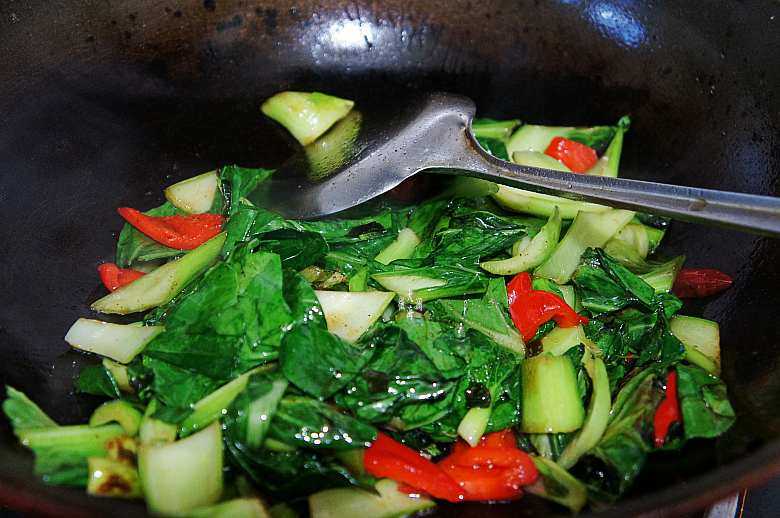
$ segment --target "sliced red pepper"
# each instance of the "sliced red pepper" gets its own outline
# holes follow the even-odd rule
[[[389,478],[417,489],[434,497],[453,502],[463,501],[464,490],[438,466],[422,456],[417,452],[397,442],[385,434],[378,433],[377,438],[367,450],[364,455],[364,467],[368,473],[374,476]]]
[[[561,327],[571,327],[581,324],[587,324],[589,320],[585,317],[578,314],[559,296],[542,290],[533,290],[531,278],[527,272],[523,272],[514,277],[507,286],[507,290],[510,307],[510,315],[514,323],[526,341],[532,340],[541,325],[553,319]]]
[[[669,430],[672,424],[681,421],[681,417],[677,392],[677,376],[676,371],[671,370],[667,377],[665,396],[657,408],[654,417],[654,441],[655,447],[659,448],[663,446],[666,442]]]
[[[488,501],[511,500],[519,498],[523,495],[522,485],[512,481],[512,470],[508,468],[495,468],[488,471],[452,464],[443,464],[442,469],[452,478],[457,480],[465,493],[464,500],[469,501]]]
[[[676,278],[672,290],[675,295],[681,298],[699,298],[717,294],[732,286],[733,280],[728,274],[716,269],[701,268],[697,269],[686,269],[681,269]]]
[[[117,210],[127,222],[148,237],[159,243],[172,248],[183,250],[190,250],[196,248],[221,232],[224,221],[224,216],[217,214],[201,214],[165,216],[156,217],[146,215],[135,209],[127,207],[122,207]]]
[[[588,146],[575,141],[560,137],[554,137],[544,153],[563,163],[574,173],[584,173],[593,167],[599,159],[595,150]]]
[[[480,444],[490,448],[516,448],[517,444],[514,434],[510,428],[505,430],[484,435],[481,439]]]
[[[136,270],[119,268],[115,263],[104,263],[98,266],[98,271],[101,281],[108,290],[113,292],[117,289],[130,283],[143,276],[144,273]]]
[[[474,501],[497,500],[511,500],[522,496],[522,486],[534,483],[538,477],[538,472],[531,458],[516,446],[515,439],[511,429],[486,435],[482,438],[479,445],[470,448],[464,441],[458,441],[451,454],[439,463],[443,470],[458,482],[465,492],[464,499]]]

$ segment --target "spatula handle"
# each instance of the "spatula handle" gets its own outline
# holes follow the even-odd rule
[[[721,226],[772,237],[780,237],[780,198],[664,184],[652,182],[575,174],[518,165],[495,158],[481,149],[469,134],[466,155],[459,160],[460,164],[474,176],[505,185],[568,198],[606,204],[616,207],[666,216],[685,221]]]

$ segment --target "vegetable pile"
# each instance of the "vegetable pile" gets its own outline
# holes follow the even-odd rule
[[[529,492],[577,512],[588,504],[612,503],[629,488],[653,450],[677,450],[689,439],[718,437],[736,419],[721,379],[718,323],[680,314],[683,297],[712,296],[732,283],[726,274],[710,269],[683,270],[684,257],[664,257],[657,250],[669,224],[667,219],[461,178],[438,187],[431,198],[409,205],[386,198],[329,219],[291,221],[249,202],[246,197],[274,171],[227,166],[168,187],[165,204],[144,212],[124,206],[117,211],[126,222],[117,242],[116,262],[99,266],[99,276],[109,293],[91,305],[100,314],[138,315],[136,323],[120,325],[81,317],[64,336],[72,347],[100,356],[103,361],[84,367],[74,385],[78,391],[108,398],[84,425],[59,426],[23,394],[9,386],[3,407],[21,443],[35,452],[35,471],[46,483],[84,487],[90,495],[143,499],[154,514],[200,516],[400,516],[446,502],[515,500]],[[630,122],[626,116],[615,125],[583,128],[524,125],[515,120],[476,119],[471,130],[484,148],[501,159],[581,174],[617,176],[622,143]],[[354,103],[319,93],[283,92],[265,102],[262,111],[288,128],[302,144],[310,144],[351,111]]]

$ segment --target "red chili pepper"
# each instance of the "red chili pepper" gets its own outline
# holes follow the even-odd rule
[[[220,233],[224,220],[223,215],[213,214],[203,214],[164,216],[156,217],[146,215],[135,209],[127,207],[120,207],[117,212],[130,224],[145,235],[157,242],[169,247],[182,250],[190,250],[196,248],[213,237]]]
[[[581,324],[587,324],[589,320],[585,317],[577,314],[561,297],[545,291],[532,289],[531,277],[526,271],[514,277],[507,286],[507,290],[510,307],[510,316],[526,342],[530,340],[535,336],[539,326],[553,319],[561,327],[571,327]]]
[[[144,273],[136,270],[119,268],[115,263],[104,263],[98,266],[98,271],[101,281],[108,290],[112,292],[119,288],[136,280],[144,275]]]
[[[563,163],[574,173],[584,173],[593,167],[598,162],[598,157],[594,149],[586,145],[561,137],[554,137],[544,153]]]
[[[476,501],[493,500],[509,500],[521,497],[523,493],[522,486],[534,483],[538,477],[538,472],[530,456],[518,448],[511,430],[485,435],[476,447],[469,447],[463,440],[456,443],[452,453],[438,464],[443,470],[458,482],[465,492],[464,500]]]
[[[462,502],[464,490],[438,466],[422,456],[417,452],[397,442],[385,434],[378,433],[377,438],[365,452],[364,457],[364,467],[369,474],[378,477],[384,477],[392,479],[417,489],[434,497],[453,502]]]
[[[663,446],[666,441],[669,430],[672,424],[681,420],[677,390],[677,376],[676,371],[671,370],[667,377],[665,396],[657,408],[654,417],[654,441],[655,447],[659,448]]]
[[[716,269],[681,269],[676,278],[672,290],[675,295],[681,298],[700,298],[716,294],[730,287],[734,280],[727,274]]]

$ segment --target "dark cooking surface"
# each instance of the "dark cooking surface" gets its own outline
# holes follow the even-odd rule
[[[71,395],[71,380],[85,358],[68,350],[61,338],[75,317],[88,315],[87,304],[101,293],[95,271],[97,263],[111,258],[120,221],[113,209],[121,205],[152,207],[161,201],[161,186],[223,163],[270,166],[279,162],[288,148],[259,113],[259,100],[281,88],[320,89],[353,99],[379,98],[408,87],[456,91],[474,97],[484,116],[519,116],[529,121],[584,124],[614,121],[630,112],[634,121],[624,152],[623,171],[644,179],[766,194],[778,194],[780,103],[775,92],[780,76],[776,2],[707,2],[703,9],[690,2],[582,2],[450,1],[440,10],[425,1],[354,2],[206,1],[183,8],[170,1],[4,1],[0,7],[0,380],[26,391],[57,419],[68,424],[87,417],[95,401]],[[721,322],[724,372],[738,416],[737,426],[716,443],[692,443],[683,454],[655,457],[628,502],[613,510],[615,515],[667,508],[675,501],[689,508],[780,471],[780,389],[778,331],[780,243],[750,236],[678,224],[669,233],[668,253],[685,250],[690,265],[716,267],[735,275],[735,286],[724,295],[686,310]],[[0,501],[57,514],[84,509],[121,516],[137,513],[139,504],[85,498],[82,492],[34,485],[28,453],[17,447],[4,422],[0,425]],[[532,514],[548,507],[530,498],[515,506],[495,506],[495,515]],[[458,507],[459,516],[478,516],[487,509],[475,505]]]

